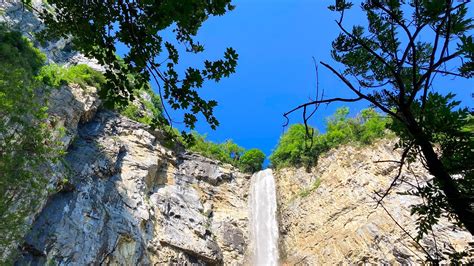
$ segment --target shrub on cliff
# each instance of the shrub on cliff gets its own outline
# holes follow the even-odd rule
[[[340,145],[350,143],[363,144],[369,144],[374,140],[385,136],[387,132],[386,129],[388,120],[371,108],[362,110],[355,118],[348,118],[349,110],[347,107],[341,107],[326,121],[326,133],[320,135],[314,128],[308,128],[308,132],[303,124],[296,124],[291,126],[285,134],[281,137],[277,146],[270,157],[271,165],[278,168],[290,166],[303,166],[310,167],[316,163],[319,156],[325,152]],[[308,133],[314,135],[308,137]]]
[[[322,136],[329,149],[350,142],[354,142],[362,144],[369,144],[374,140],[384,136],[386,132],[388,119],[379,114],[372,108],[363,109],[355,118],[348,118],[349,108],[343,107],[336,110],[332,117],[328,118],[326,125],[326,133]]]
[[[262,170],[262,166],[266,156],[265,155],[261,150],[257,149],[250,149],[243,154],[239,161],[239,166],[242,171],[248,173],[253,173]]]
[[[41,68],[36,79],[52,87],[58,87],[69,84],[76,84],[85,89],[88,85],[101,90],[106,82],[105,76],[100,72],[93,69],[87,65],[83,64],[65,67],[55,64],[51,64]],[[160,98],[152,90],[148,83],[141,88],[133,91],[133,97],[134,101],[115,105],[114,110],[127,117],[138,122],[148,125],[152,125],[156,126],[161,124],[164,119],[162,112],[162,104]],[[128,75],[128,79],[131,84],[135,83],[135,79],[132,75]]]
[[[58,87],[62,85],[66,85],[72,83],[77,84],[83,88],[90,86],[94,87],[99,88],[106,82],[103,74],[95,70],[88,66],[83,64],[66,67],[55,64],[50,64],[42,68],[37,78],[44,83],[53,87]]]
[[[131,119],[146,125],[154,126],[163,125],[162,120],[164,119],[163,112],[162,103],[158,95],[153,92],[150,88],[143,89],[134,91],[134,96],[135,100],[132,102],[130,102],[123,106],[118,106],[114,108],[121,114]]]
[[[313,153],[317,150],[311,147],[311,141],[306,135],[306,130],[304,125],[300,124],[296,124],[291,126],[288,130],[280,139],[278,144],[276,148],[273,152],[270,157],[271,164],[276,168],[291,166],[297,166],[310,163],[317,155]],[[315,136],[313,140],[317,142],[321,140],[319,136]]]
[[[228,140],[222,143],[215,143],[211,141],[206,140],[206,135],[202,135],[196,132],[192,132],[193,140],[192,142],[186,145],[189,150],[196,152],[204,156],[209,158],[218,160],[222,162],[231,164],[237,166],[239,159],[242,155],[245,149],[239,146],[231,140]]]
[[[241,147],[231,140],[227,140],[221,143],[217,143],[207,140],[206,139],[206,135],[202,135],[196,132],[191,132],[193,140],[188,143],[181,139],[179,135],[176,132],[176,137],[187,149],[212,159],[218,160],[224,163],[228,163],[239,168],[242,172],[252,173],[261,170],[266,155],[259,149],[251,149],[246,151],[245,148]]]

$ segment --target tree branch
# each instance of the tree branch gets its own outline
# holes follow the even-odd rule
[[[385,207],[382,203],[381,206],[383,209],[396,225],[408,236],[417,244],[428,257],[428,260],[432,262],[434,262],[435,261],[426,249],[412,236],[409,233],[406,229],[402,227],[390,213]]]
[[[377,202],[376,208],[380,205],[384,198],[389,194],[391,190],[396,184],[396,183],[401,176],[404,164],[405,164],[405,160],[414,144],[413,142],[407,146],[402,154],[400,161],[395,162],[399,164],[398,172],[396,176],[395,176],[388,189],[381,195],[379,193],[375,192],[376,195],[380,197],[380,198]]]
[[[369,96],[362,93],[353,86],[351,82],[344,77],[344,76],[329,65],[321,61],[320,63],[327,68],[332,72],[342,81],[358,96],[368,101],[380,109],[384,112],[396,118],[402,122],[404,122],[404,120],[396,114],[376,101],[370,98]]]
[[[355,41],[360,45],[368,52],[371,54],[384,65],[387,67],[395,78],[397,82],[400,89],[400,94],[404,95],[405,91],[405,86],[400,76],[386,60],[372,49],[372,48],[368,47],[365,43],[355,36],[350,33],[343,27],[341,22],[336,21],[338,26],[344,33]],[[377,46],[381,47],[381,45],[377,44]]]
[[[327,99],[323,100],[317,100],[306,103],[296,107],[293,109],[283,114],[283,115],[287,120],[287,124],[286,122],[284,126],[287,126],[288,124],[288,120],[289,120],[287,116],[292,113],[300,109],[305,108],[312,105],[318,105],[322,103],[342,102],[354,102],[359,101],[363,99],[362,97],[354,98],[340,98],[336,97],[336,98]]]

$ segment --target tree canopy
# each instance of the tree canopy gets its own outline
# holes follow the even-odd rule
[[[254,173],[258,171],[262,170],[262,165],[266,157],[264,153],[261,150],[257,149],[250,149],[243,154],[239,161],[239,164],[242,171],[249,173]]]
[[[204,46],[196,40],[196,34],[203,23],[211,16],[220,16],[233,9],[230,0],[191,0],[177,1],[173,0],[157,1],[100,1],[48,0],[48,7],[37,11],[47,27],[37,35],[41,41],[45,41],[60,38],[70,38],[72,48],[91,58],[97,59],[99,63],[106,67],[105,77],[107,82],[99,92],[107,106],[124,105],[136,96],[133,91],[152,80],[159,89],[159,94],[172,108],[185,110],[184,122],[189,128],[193,129],[200,113],[213,129],[220,124],[213,113],[216,101],[203,99],[198,92],[206,80],[218,81],[234,72],[237,64],[238,54],[231,48],[227,48],[222,59],[213,61],[205,60],[201,69],[189,67],[181,74],[177,69],[181,56],[178,51],[183,47],[187,53],[200,53],[204,51]],[[165,115],[152,123],[156,125],[171,124],[174,120],[165,108]],[[123,58],[117,58],[116,51],[116,44],[121,44],[127,47],[127,52]],[[31,0],[22,1],[32,9]],[[133,83],[126,77],[132,74],[135,78]],[[171,37],[166,32],[172,32]]]
[[[277,168],[292,166],[299,167],[303,166],[308,168],[317,164],[318,157],[329,150],[344,144],[351,143],[362,145],[369,144],[380,138],[389,136],[387,129],[390,119],[382,116],[371,108],[362,110],[359,114],[352,118],[348,117],[349,112],[349,108],[345,107],[341,107],[330,117],[326,119],[326,128],[325,133],[320,134],[314,129],[310,127],[309,131],[313,133],[311,137],[307,136],[308,128],[303,124],[293,124],[281,137],[276,147],[270,157],[271,165]]]

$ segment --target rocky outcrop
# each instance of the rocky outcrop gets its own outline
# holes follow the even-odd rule
[[[177,155],[160,145],[160,141],[142,125],[109,111],[101,110],[88,122],[89,113],[83,112],[81,116],[69,117],[65,111],[65,124],[75,121],[79,122],[76,136],[68,148],[65,164],[69,170],[57,192],[49,198],[47,203],[36,219],[22,247],[22,254],[18,264],[40,264],[51,263],[65,265],[82,265],[99,263],[127,265],[175,263],[221,264],[225,262],[243,265],[248,240],[247,223],[247,194],[250,176],[242,174],[230,165],[224,165],[195,154],[185,153]],[[80,123],[80,117],[84,118],[85,123]],[[74,104],[70,108],[74,110]]]
[[[283,255],[283,263],[289,265],[309,265],[386,264],[399,264],[408,265],[425,263],[427,257],[423,247],[433,258],[436,251],[461,251],[474,240],[468,232],[455,230],[451,223],[443,219],[435,229],[433,235],[429,235],[420,242],[423,248],[408,236],[396,223],[400,224],[412,236],[416,236],[415,217],[410,215],[410,205],[418,203],[417,197],[396,194],[409,190],[411,182],[423,182],[430,177],[419,162],[412,163],[409,168],[405,168],[402,175],[404,181],[384,199],[383,205],[376,208],[375,191],[381,192],[388,188],[398,169],[398,164],[374,163],[381,160],[397,160],[401,154],[393,149],[393,141],[383,140],[369,147],[360,147],[346,146],[330,152],[318,160],[318,165],[308,173],[303,169],[283,169],[275,172],[279,201],[281,240],[280,244]]]

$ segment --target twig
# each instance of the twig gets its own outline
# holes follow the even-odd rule
[[[380,198],[377,202],[376,208],[380,205],[384,198],[389,194],[391,190],[396,184],[396,183],[401,176],[403,167],[405,163],[405,160],[409,153],[409,152],[414,144],[415,143],[410,143],[405,149],[403,153],[400,161],[396,163],[399,163],[399,166],[397,176],[395,176],[389,187],[385,192],[385,193],[381,195],[377,192],[375,192],[376,195],[380,197]]]

